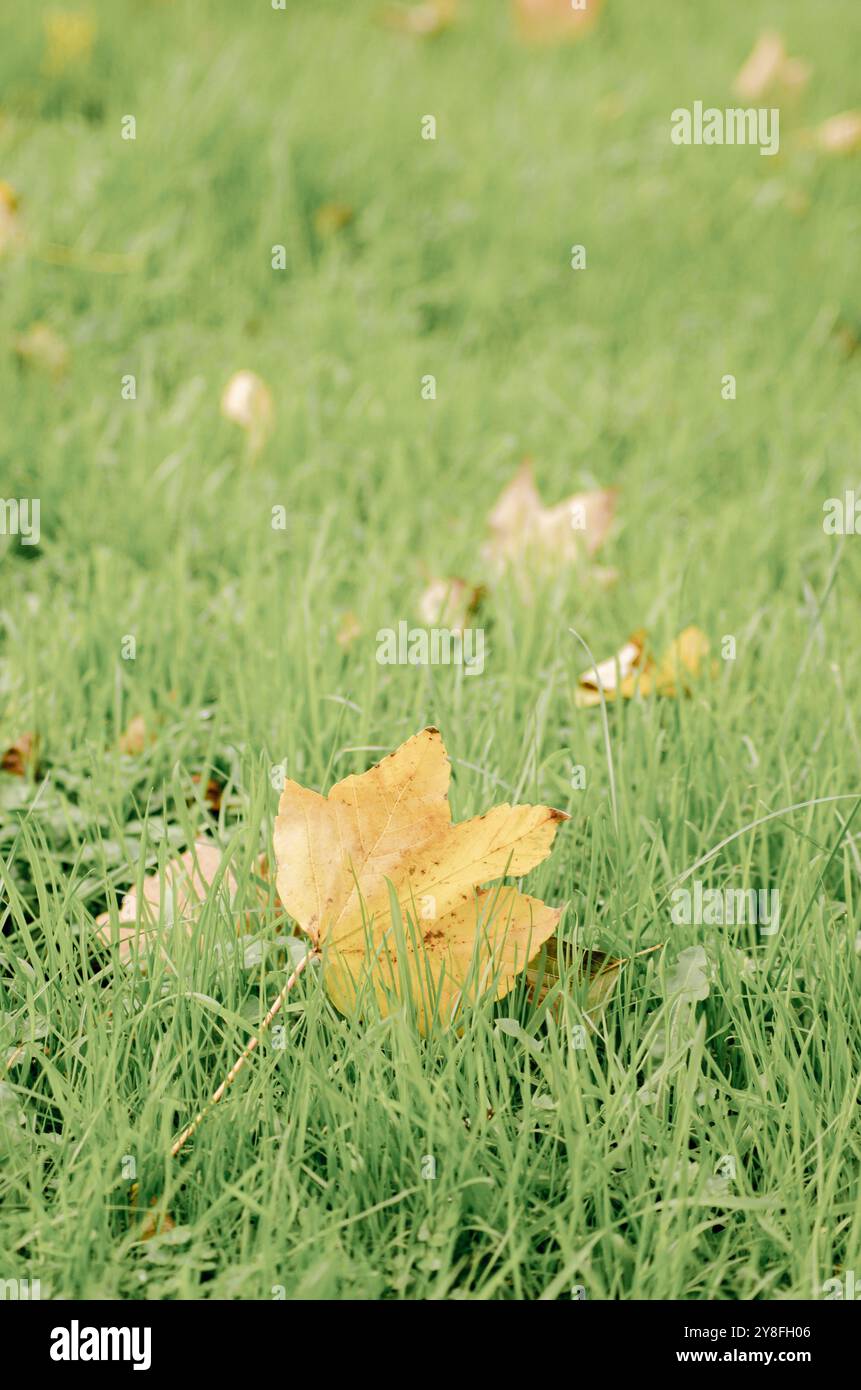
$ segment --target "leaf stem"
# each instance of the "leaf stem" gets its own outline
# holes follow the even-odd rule
[[[235,1079],[259,1045],[261,1038],[279,1012],[287,996],[311,961],[319,959],[319,954],[310,948],[285,983],[262,1022],[257,1034],[252,1037],[206,1105],[180,1135],[174,1143],[171,1150],[171,1157],[176,1157],[187,1141],[196,1131],[203,1120],[221,1099],[228,1087]]]

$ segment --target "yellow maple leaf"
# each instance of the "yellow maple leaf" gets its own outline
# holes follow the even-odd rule
[[[709,651],[709,641],[697,626],[689,626],[678,635],[657,661],[647,653],[645,632],[639,631],[633,634],[615,656],[588,669],[579,676],[574,705],[581,707],[600,706],[602,694],[607,702],[614,700],[618,693],[623,698],[630,698],[637,694],[647,696],[652,693],[670,697],[676,696],[680,688],[687,693],[691,681],[700,675]]]
[[[323,981],[338,1010],[351,1014],[366,982],[372,988],[384,1016],[404,997],[413,1001],[419,1030],[427,1034],[435,1018],[445,1027],[455,1020],[464,998],[503,997],[557,926],[561,912],[508,886],[483,887],[504,875],[521,876],[546,857],[565,813],[548,807],[500,805],[469,821],[453,825],[448,800],[450,764],[438,729],[426,728],[365,773],[347,777],[324,796],[290,781],[285,782],[274,831],[278,897],[323,957]]]

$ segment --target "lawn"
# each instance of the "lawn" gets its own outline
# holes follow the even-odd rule
[[[524,44],[502,0],[463,0],[458,24],[430,39],[381,24],[381,1],[88,0],[77,27],[35,0],[0,15],[0,178],[8,187],[0,230],[0,489],[3,499],[40,499],[40,538],[0,534],[0,753],[30,732],[39,742],[0,773],[1,1280],[39,1280],[43,1299],[808,1299],[861,1264],[861,813],[860,538],[826,533],[822,506],[859,482],[859,160],[817,151],[807,133],[858,102],[858,0],[678,4],[607,0],[593,31],[574,44]],[[452,1028],[419,1037],[408,1010],[336,1012],[313,966],[289,993],[278,1025],[176,1159],[170,1145],[222,1079],[279,992],[297,949],[258,856],[271,856],[279,771],[317,791],[367,768],[427,725],[439,727],[452,762],[451,812],[461,821],[503,801],[545,803],[571,814],[524,888],[563,912],[560,939],[626,959],[607,1007],[584,1020],[585,986],[574,963],[540,1004],[522,979],[505,999],[478,999]],[[202,836],[222,848],[237,900],[212,891],[196,921],[136,970],[97,935],[97,917]],[[618,488],[615,521],[593,565],[538,546],[499,575],[487,565],[488,513],[527,455],[548,506],[587,489]],[[812,71],[806,89],[777,100],[780,150],[672,143],[674,108],[735,105],[732,82],[760,33],[773,26]],[[419,622],[428,581],[455,576],[485,589],[474,623],[485,633],[484,670],[379,662],[377,631]],[[593,657],[608,658],[642,628],[658,653],[691,624],[707,635],[712,658],[684,692],[579,707],[578,677]],[[673,921],[674,886],[779,892],[779,924]],[[274,412],[267,439],[256,442],[218,409],[228,379],[244,370],[267,382]],[[65,364],[20,343],[40,323]]]

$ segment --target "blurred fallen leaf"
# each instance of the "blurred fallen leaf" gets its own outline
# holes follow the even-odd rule
[[[35,733],[26,732],[7,748],[0,759],[0,770],[14,776],[25,777],[31,770],[35,776],[38,772],[38,760],[39,738]]]
[[[95,20],[88,14],[79,12],[53,11],[44,16],[44,25],[46,48],[43,66],[47,75],[56,75],[76,64],[84,64],[90,59],[96,34]]]
[[[251,370],[241,370],[231,377],[224,389],[221,400],[221,412],[224,417],[241,427],[247,433],[252,453],[256,454],[263,446],[271,433],[274,417],[274,405],[271,393],[265,382]]]
[[[410,6],[400,5],[387,7],[379,16],[380,22],[388,28],[419,37],[433,37],[445,31],[455,22],[457,15],[457,0],[425,0],[425,3]]]
[[[454,632],[462,631],[468,624],[470,619],[477,611],[485,592],[483,586],[474,586],[459,578],[454,577],[447,579],[435,579],[431,581],[420,597],[418,607],[419,614],[423,622],[430,627],[444,627]]]
[[[0,180],[0,255],[20,244],[23,240],[23,233],[18,212],[19,208],[19,201],[15,190],[6,182]]]
[[[784,206],[797,217],[805,217],[811,208],[810,198],[804,190],[797,188],[789,188],[784,197]]]
[[[15,338],[13,346],[18,359],[26,365],[42,370],[56,378],[63,376],[69,367],[69,350],[63,339],[47,324],[38,322],[31,325],[26,331]]]
[[[122,900],[117,917],[118,925],[119,959],[126,965],[136,958],[143,960],[162,935],[175,925],[183,925],[190,935],[194,924],[216,881],[231,908],[237,891],[237,883],[230,869],[222,877],[223,851],[209,841],[197,840],[193,848],[166,865],[163,880],[159,872],[144,878],[140,900],[136,889],[129,890]],[[104,912],[96,919],[97,935],[107,946],[113,942],[113,927],[110,912]]]
[[[193,774],[191,779],[194,784],[200,788],[203,783],[203,799],[209,810],[217,816],[220,810],[224,788],[224,784],[215,777],[208,777],[204,785],[201,774]]]
[[[581,709],[601,705],[601,687],[607,703],[616,698],[617,693],[627,699],[637,694],[646,697],[652,693],[673,698],[680,689],[688,694],[691,679],[696,679],[701,673],[709,651],[709,641],[698,627],[690,626],[681,632],[656,662],[646,651],[645,633],[641,631],[634,633],[615,656],[580,674],[574,704]]]
[[[759,37],[751,53],[735,79],[733,89],[738,96],[750,100],[757,100],[765,96],[768,91],[780,86],[787,91],[798,91],[806,85],[810,76],[810,67],[800,59],[788,57],[782,36],[775,31],[765,31]]]
[[[334,202],[321,205],[314,214],[314,226],[317,233],[323,237],[334,235],[352,222],[354,215],[353,208],[346,204]]]
[[[139,1241],[146,1241],[158,1235],[163,1235],[175,1229],[176,1224],[170,1213],[159,1209],[148,1212],[144,1217],[138,1237]],[[156,1208],[157,1203],[156,1198],[152,1198],[150,1204],[151,1208]]]
[[[143,1241],[150,1239],[157,1235],[166,1233],[174,1229],[176,1224],[171,1215],[162,1209],[157,1209],[157,1198],[153,1196],[150,1200],[150,1208],[155,1209],[145,1214],[137,1239]],[[140,1182],[134,1182],[129,1189],[129,1208],[132,1213],[137,1213],[140,1191]]]
[[[342,1013],[352,1014],[366,980],[385,1016],[406,996],[414,1003],[418,1030],[427,1034],[435,1018],[443,1028],[455,1022],[463,1000],[489,991],[495,999],[504,997],[556,927],[561,912],[508,886],[480,887],[504,876],[519,877],[547,857],[564,813],[544,806],[500,805],[480,816],[453,826],[448,799],[450,764],[438,729],[426,728],[365,773],[346,777],[325,796],[286,780],[273,833],[279,898],[322,957],[323,981],[332,1001]]]
[[[837,319],[831,332],[834,340],[844,356],[849,357],[854,356],[861,345],[861,325],[848,323],[845,319]]]
[[[562,976],[560,960],[564,971],[576,966],[578,978],[589,981],[584,1004],[584,1014],[591,1020],[605,1009],[617,985],[621,970],[633,960],[662,948],[658,946],[647,948],[634,957],[614,958],[599,950],[578,950],[568,942],[560,942],[555,936],[548,939],[539,956],[532,961],[526,972],[526,977],[531,987],[530,998],[535,1006],[539,1005]],[[561,1015],[564,999],[560,993],[550,1010],[558,1019]]]
[[[638,629],[613,657],[604,660],[580,675],[575,702],[579,707],[600,704],[600,693],[602,688],[607,699],[613,698],[619,685],[625,695],[633,694],[633,686],[628,690],[628,683],[632,681],[635,672],[640,671],[645,649],[645,632]]]
[[[861,149],[861,111],[846,111],[827,120],[815,130],[810,138],[817,148],[824,153],[842,155],[853,153]]]
[[[118,746],[121,752],[128,756],[140,756],[145,750],[147,746],[155,741],[154,735],[148,732],[146,722],[143,716],[137,714],[129,722],[125,729],[118,738]]]
[[[530,42],[549,43],[579,39],[589,32],[596,22],[603,0],[513,0],[517,29],[521,38]]]
[[[576,961],[579,978],[589,981],[584,1011],[588,1014],[601,1012],[606,1006],[615,988],[621,967],[628,962],[622,958],[614,959],[597,950],[575,952],[569,942],[558,943],[556,937],[550,937],[544,946],[541,955],[532,961],[525,975],[531,987],[530,998],[535,1006],[540,1004],[560,978],[560,957],[563,967],[570,968]],[[558,1015],[562,1001],[560,996],[553,1011]]]
[[[611,122],[621,119],[627,111],[627,99],[625,94],[621,92],[610,92],[599,100],[596,107],[596,113],[601,120]]]
[[[553,507],[544,507],[534,482],[532,460],[526,460],[498,499],[488,518],[491,536],[482,553],[497,574],[511,564],[524,578],[531,574],[551,571],[594,555],[604,540],[614,516],[617,494],[616,489],[604,489],[576,494]]]
[[[336,635],[336,640],[341,648],[347,650],[361,635],[363,630],[361,622],[358,617],[351,609],[341,615],[339,626]]]

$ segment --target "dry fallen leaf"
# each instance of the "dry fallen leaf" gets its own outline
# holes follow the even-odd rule
[[[645,633],[640,630],[632,634],[615,656],[598,663],[579,677],[575,702],[579,705],[599,704],[602,688],[607,699],[613,698],[618,684],[625,695],[633,693],[633,687],[627,687],[642,666],[645,647]]]
[[[43,67],[47,75],[57,75],[72,65],[86,63],[90,58],[96,34],[96,24],[90,15],[78,12],[54,11],[44,16],[46,49]]]
[[[336,640],[342,649],[347,650],[362,633],[363,629],[360,619],[352,610],[348,610],[341,614],[338,630],[336,634]]]
[[[123,899],[118,914],[119,958],[126,965],[136,958],[143,959],[169,928],[182,924],[190,934],[202,907],[217,881],[231,907],[237,890],[236,880],[229,869],[222,874],[223,852],[209,841],[198,840],[192,849],[167,864],[163,878],[157,873],[144,877],[140,901],[136,889],[130,890]],[[96,919],[97,935],[109,946],[113,939],[111,912],[104,912]]]
[[[645,697],[652,693],[670,697],[676,696],[680,687],[687,694],[691,681],[700,675],[709,652],[709,641],[698,627],[690,626],[681,632],[656,662],[646,651],[644,632],[639,631],[631,636],[615,657],[599,663],[585,671],[579,677],[574,703],[579,707],[591,707],[601,704],[601,686],[605,699],[610,703],[619,693],[624,698],[631,698],[635,693]]]
[[[833,339],[845,357],[851,357],[855,355],[861,346],[861,325],[848,322],[844,319],[837,319],[831,332]]]
[[[224,389],[221,400],[221,411],[223,416],[239,426],[247,433],[252,453],[257,453],[263,446],[271,433],[274,417],[274,404],[270,390],[261,378],[249,370],[241,370],[231,377]]]
[[[39,740],[36,734],[28,732],[22,735],[5,750],[0,759],[0,769],[8,774],[21,777],[25,777],[32,768],[34,775],[38,773],[38,758]]]
[[[563,565],[575,563],[596,553],[606,536],[614,515],[617,494],[615,489],[604,489],[576,494],[552,507],[544,507],[534,482],[532,463],[527,459],[500,496],[489,517],[490,539],[483,549],[484,558],[498,573],[511,565],[523,580],[536,573],[554,571]]]
[[[314,226],[316,233],[322,237],[332,236],[350,224],[354,217],[354,211],[350,205],[331,201],[318,207],[314,215]]]
[[[144,1241],[152,1238],[157,1235],[165,1234],[174,1229],[176,1224],[170,1213],[159,1207],[157,1197],[151,1197],[150,1202],[150,1211],[145,1214],[138,1236],[138,1241]],[[129,1207],[132,1212],[137,1213],[140,1192],[140,1182],[134,1182],[129,1191]]]
[[[532,42],[552,42],[576,40],[587,34],[596,22],[603,0],[514,0],[515,16],[518,32],[524,40]]]
[[[733,89],[738,96],[753,101],[763,98],[769,91],[779,87],[786,91],[797,91],[807,84],[810,74],[810,67],[800,59],[788,57],[783,37],[775,31],[765,31],[760,35],[752,51],[736,78]]]
[[[145,750],[147,746],[155,741],[153,736],[148,732],[144,716],[136,715],[129,722],[125,729],[118,738],[118,746],[121,752],[128,756],[140,756]]]
[[[841,155],[853,153],[861,149],[861,111],[846,111],[827,120],[812,133],[812,140],[816,147],[824,153]]]
[[[457,0],[425,0],[425,4],[389,6],[380,14],[380,21],[388,28],[419,37],[433,37],[445,31],[454,23],[457,15]]]
[[[139,1241],[145,1241],[153,1238],[158,1235],[164,1235],[175,1229],[176,1224],[172,1216],[167,1212],[160,1209],[155,1209],[146,1214],[142,1223],[138,1237]],[[151,1207],[156,1208],[156,1199],[152,1198],[150,1203]]]
[[[224,783],[217,778],[210,776],[204,781],[201,774],[193,774],[191,780],[197,786],[202,788],[203,800],[210,811],[217,816],[220,812],[224,787]]]
[[[610,958],[601,950],[579,951],[577,960],[578,972],[589,981],[584,1010],[589,1015],[600,1013],[606,1006],[617,984],[620,970],[627,961],[622,958]],[[526,973],[528,982],[532,988],[531,998],[535,1005],[540,1004],[560,977],[560,952],[563,966],[571,966],[574,962],[574,952],[569,943],[558,943],[552,936],[546,943],[540,959],[532,962]]]
[[[424,623],[431,627],[444,627],[455,632],[462,631],[477,611],[485,592],[482,586],[474,586],[459,578],[453,577],[446,579],[433,579],[420,597],[418,607],[419,615]]]
[[[365,979],[369,980],[384,1016],[392,1010],[392,999],[412,998],[420,1031],[428,1033],[435,1014],[444,1027],[454,1021],[464,996],[472,999],[488,992],[501,999],[555,929],[561,912],[508,886],[480,887],[504,875],[520,876],[547,857],[563,812],[542,806],[499,806],[472,820],[452,825],[448,800],[450,765],[439,731],[428,727],[367,772],[342,780],[325,796],[286,780],[274,831],[278,896],[322,956],[324,984],[338,1010],[351,1014]],[[392,912],[392,899],[397,905],[403,928]]]
[[[6,182],[0,180],[0,255],[20,244],[24,238],[18,213],[19,205],[18,197],[14,189]]]
[[[37,322],[33,324],[23,333],[17,336],[14,341],[14,350],[21,363],[41,370],[56,378],[63,376],[68,369],[69,361],[69,350],[63,339],[47,324]]]

